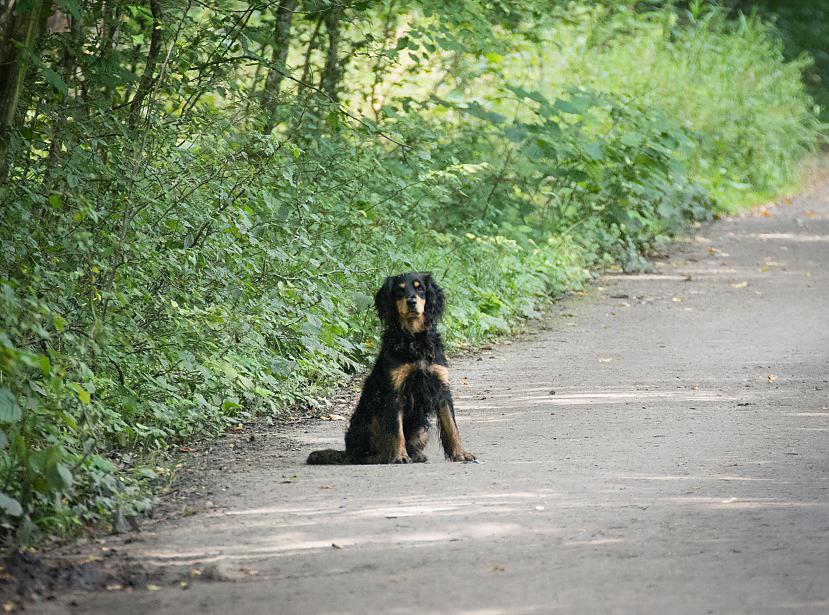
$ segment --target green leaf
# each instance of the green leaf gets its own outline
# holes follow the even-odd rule
[[[513,142],[522,142],[526,138],[527,132],[526,127],[520,124],[514,124],[507,128],[504,133],[507,139]]]
[[[140,467],[136,469],[135,473],[140,477],[151,479],[157,478],[157,474],[149,467]]]
[[[74,390],[77,394],[80,401],[85,405],[90,403],[91,398],[90,394],[81,384],[76,382],[73,382],[68,385],[70,389]]]
[[[80,20],[82,16],[81,6],[78,0],[58,0],[57,5],[65,12],[70,14],[75,20]]]
[[[553,106],[560,111],[567,113],[571,113],[574,115],[580,115],[585,112],[590,105],[589,101],[584,98],[576,98],[568,100],[564,100],[563,98],[558,98]]]
[[[0,493],[0,509],[2,509],[10,516],[18,517],[22,515],[23,511],[22,507],[17,500],[3,493]]]
[[[0,389],[0,422],[11,423],[17,422],[22,417],[22,412],[14,395],[7,389]]]
[[[64,96],[68,94],[68,87],[60,75],[59,75],[54,71],[48,68],[44,68],[43,73],[45,80],[57,90],[63,94]]]
[[[548,106],[549,104],[548,100],[542,94],[537,91],[529,91],[519,86],[506,85],[507,88],[521,98],[526,98],[539,103],[544,106]]]
[[[1,428],[0,430],[0,451],[4,450],[7,447],[8,443],[8,438],[6,433]]]
[[[50,487],[58,491],[65,491],[72,487],[74,481],[71,472],[65,464],[57,462],[48,466],[45,473],[46,479]]]
[[[603,160],[605,156],[604,153],[604,149],[602,144],[597,142],[592,142],[594,143],[589,143],[584,146],[584,151],[588,158],[595,161]]]
[[[489,111],[476,102],[471,102],[468,107],[461,109],[470,115],[494,124],[501,124],[506,118],[502,115],[492,111]]]
[[[644,142],[645,136],[640,133],[636,132],[628,132],[622,136],[620,140],[622,144],[631,147],[638,147]]]

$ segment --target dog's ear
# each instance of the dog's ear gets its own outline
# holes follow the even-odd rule
[[[386,325],[392,323],[395,317],[395,311],[392,299],[393,277],[387,277],[375,296],[374,303],[378,316],[382,324]]]
[[[424,273],[424,281],[426,296],[425,314],[429,322],[436,323],[443,315],[445,304],[444,292],[433,279],[431,273]]]

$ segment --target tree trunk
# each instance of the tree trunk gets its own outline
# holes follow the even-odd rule
[[[49,4],[44,0],[6,0],[0,6],[0,183],[6,178],[11,137],[10,130],[15,122],[21,89],[29,66],[31,53],[35,47],[47,19]]]
[[[286,60],[289,49],[293,14],[298,4],[297,0],[283,0],[277,9],[273,45],[273,49],[271,66],[267,76],[262,101],[267,120],[264,127],[265,134],[269,134],[274,127],[276,117],[277,105],[281,84],[286,72]]]
[[[86,103],[78,105],[71,99],[71,94],[67,93],[58,107],[59,112],[53,126],[53,134],[49,149],[49,154],[47,160],[45,186],[47,191],[52,191],[54,187],[55,173],[60,167],[60,159],[67,133],[67,118],[74,108],[77,115],[84,116],[87,110]],[[78,67],[78,58],[83,52],[83,33],[81,19],[70,17],[69,33],[60,35],[69,37],[69,42],[64,44],[62,77],[71,93],[73,86],[77,86],[75,91],[84,91],[84,80],[75,78]]]
[[[148,53],[144,72],[135,94],[130,104],[131,108],[129,122],[129,128],[135,130],[144,101],[150,92],[155,80],[154,74],[161,47],[161,12],[159,0],[149,0],[150,9],[152,16],[152,32],[150,46]]]
[[[328,36],[328,46],[321,83],[321,88],[329,97],[332,101],[336,102],[338,98],[337,92],[341,75],[341,70],[339,62],[338,53],[340,34],[340,22],[343,12],[342,7],[337,6],[330,9],[323,15]]]

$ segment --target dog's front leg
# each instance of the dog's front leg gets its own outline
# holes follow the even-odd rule
[[[407,452],[406,443],[403,427],[403,411],[400,404],[395,404],[393,420],[389,424],[389,431],[385,436],[386,440],[385,444],[386,458],[385,463],[411,463],[412,461]]]
[[[451,396],[448,399],[441,402],[437,411],[440,427],[441,442],[443,447],[446,458],[452,461],[474,461],[476,456],[463,450],[455,418]]]

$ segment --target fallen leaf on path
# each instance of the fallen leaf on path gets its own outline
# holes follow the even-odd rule
[[[326,414],[320,416],[320,420],[331,421],[343,421],[347,418],[338,414]]]
[[[189,587],[189,582],[185,581],[181,581],[180,584],[181,589],[188,589]]]
[[[332,548],[337,549],[343,549],[343,546],[340,545],[332,542],[331,544]]]
[[[611,357],[599,357],[598,360],[601,363],[609,363],[613,361],[613,358]]]
[[[491,572],[503,572],[505,571],[504,567],[499,564],[492,564],[491,567]]]
[[[768,374],[767,378],[769,382],[775,382],[777,379],[777,377],[772,374]]]
[[[191,447],[187,446],[179,446],[177,450],[182,453],[190,453],[195,451],[195,449]]]
[[[14,602],[10,601],[8,601],[3,604],[3,611],[7,613],[15,612],[17,610],[17,606]]]
[[[672,298],[672,301],[675,303],[682,303],[685,299],[682,297],[676,296]]]
[[[123,589],[123,586],[119,583],[110,583],[105,586],[106,591],[118,591]]]
[[[819,217],[817,212],[813,210],[807,210],[804,214],[807,218],[812,219],[816,219]]]
[[[699,384],[695,384],[691,386],[692,390],[698,390],[700,389],[700,385]]]
[[[735,283],[731,284],[732,288],[739,289],[748,287],[749,283],[746,281],[741,281],[743,282]]]
[[[244,431],[245,427],[243,424],[234,424],[230,429],[231,431],[238,432]]]
[[[763,208],[758,212],[760,216],[765,217],[769,217],[772,215],[771,214],[770,210],[766,208]]]
[[[257,576],[259,573],[259,571],[255,569],[245,568],[240,568],[239,571],[242,575],[247,576]]]
[[[738,498],[734,497],[732,497],[721,501],[723,502],[720,502],[724,504],[734,503],[738,501]]]
[[[200,577],[203,573],[204,572],[200,569],[195,568],[190,570],[190,576],[196,578],[196,577]]]
[[[151,592],[160,591],[161,587],[157,585],[153,584],[148,584],[146,587],[147,590]]]

